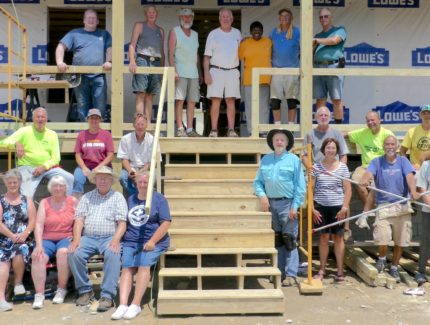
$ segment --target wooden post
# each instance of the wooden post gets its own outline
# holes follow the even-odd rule
[[[312,128],[312,106],[313,100],[312,95],[313,89],[312,85],[313,63],[313,52],[312,48],[313,30],[313,7],[312,0],[301,0],[301,27],[300,62],[301,66],[300,73],[300,99],[301,103],[300,122],[300,137],[304,137],[305,133]]]
[[[258,138],[259,136],[259,123],[260,125],[259,116],[259,100],[260,102],[259,95],[259,88],[260,74],[260,70],[257,68],[253,68],[252,71],[252,87],[251,85],[252,93],[251,116],[252,116],[251,121],[252,119],[251,130],[251,137],[254,137]],[[248,122],[247,120],[247,124],[248,126]]]
[[[123,111],[123,77],[124,55],[123,45],[124,43],[124,1],[120,0],[112,0],[112,63],[111,94],[111,131],[113,139],[122,137],[122,128],[124,116]],[[115,171],[119,176],[121,169],[121,161],[117,159],[114,159],[112,164]],[[116,186],[116,190],[120,190],[120,186]]]

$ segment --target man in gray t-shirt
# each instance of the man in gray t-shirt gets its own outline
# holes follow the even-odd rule
[[[64,55],[67,50],[73,52],[73,65],[78,66],[101,66],[106,70],[111,70],[112,66],[112,55],[111,51],[112,43],[112,38],[109,32],[97,28],[99,21],[96,11],[90,9],[85,11],[83,20],[84,26],[83,28],[74,29],[65,35],[60,41],[56,49],[56,63],[59,71],[64,72],[69,68],[64,61]],[[96,108],[100,110],[103,119],[110,119],[106,116],[107,88],[105,74],[81,74],[81,82],[74,90],[74,94],[77,102],[80,120],[85,122],[89,109]]]
[[[323,141],[327,138],[333,138],[338,141],[340,146],[339,155],[338,159],[342,162],[346,164],[347,162],[347,155],[349,151],[343,136],[341,132],[337,130],[330,127],[329,125],[331,114],[327,107],[323,106],[318,109],[316,113],[317,127],[313,129],[304,136],[303,146],[302,161],[306,167],[307,165],[307,152],[306,145],[311,142],[312,146],[312,158],[313,162],[320,162],[325,157],[320,150]]]

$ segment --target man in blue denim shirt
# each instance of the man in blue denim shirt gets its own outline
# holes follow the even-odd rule
[[[112,39],[110,33],[105,30],[97,28],[99,22],[96,10],[89,9],[85,11],[83,22],[85,27],[72,30],[63,37],[56,49],[56,62],[59,72],[65,72],[68,68],[67,64],[63,62],[65,52],[69,51],[73,52],[73,65],[78,66],[102,66],[104,70],[111,70],[112,64],[112,53],[111,49],[112,45]],[[81,82],[74,90],[81,121],[85,121],[89,108],[98,108],[102,115],[102,119],[110,118],[106,114],[107,91],[106,78],[104,74],[83,74],[81,77]]]
[[[275,232],[275,246],[278,251],[278,266],[281,271],[281,276],[282,282],[287,276],[296,279],[299,263],[299,259],[296,241],[298,234],[298,209],[303,203],[306,190],[305,180],[300,159],[295,155],[288,152],[293,146],[294,142],[294,137],[290,131],[281,129],[273,129],[268,133],[267,140],[268,145],[274,152],[263,157],[256,179],[254,181],[254,191],[261,201],[262,210],[266,212],[270,210],[272,214],[272,228]]]

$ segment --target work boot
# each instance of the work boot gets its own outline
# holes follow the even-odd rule
[[[79,306],[86,306],[90,304],[95,298],[94,297],[94,293],[91,289],[91,291],[80,294],[76,301],[76,305]]]
[[[110,309],[110,308],[114,306],[112,299],[105,297],[101,297],[99,301],[98,308],[97,307],[97,312],[105,312]]]

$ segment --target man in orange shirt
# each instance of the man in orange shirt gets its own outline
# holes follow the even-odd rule
[[[247,38],[242,41],[239,48],[239,59],[244,62],[244,76],[243,78],[245,110],[248,134],[251,135],[251,115],[252,113],[251,108],[252,96],[251,92],[252,78],[252,68],[257,67],[271,67],[271,63],[272,41],[266,37],[262,37],[263,31],[263,26],[259,21],[255,21],[250,26],[251,38]],[[260,77],[259,95],[259,123],[268,125],[270,112],[269,107],[270,83],[271,77],[266,75]]]

